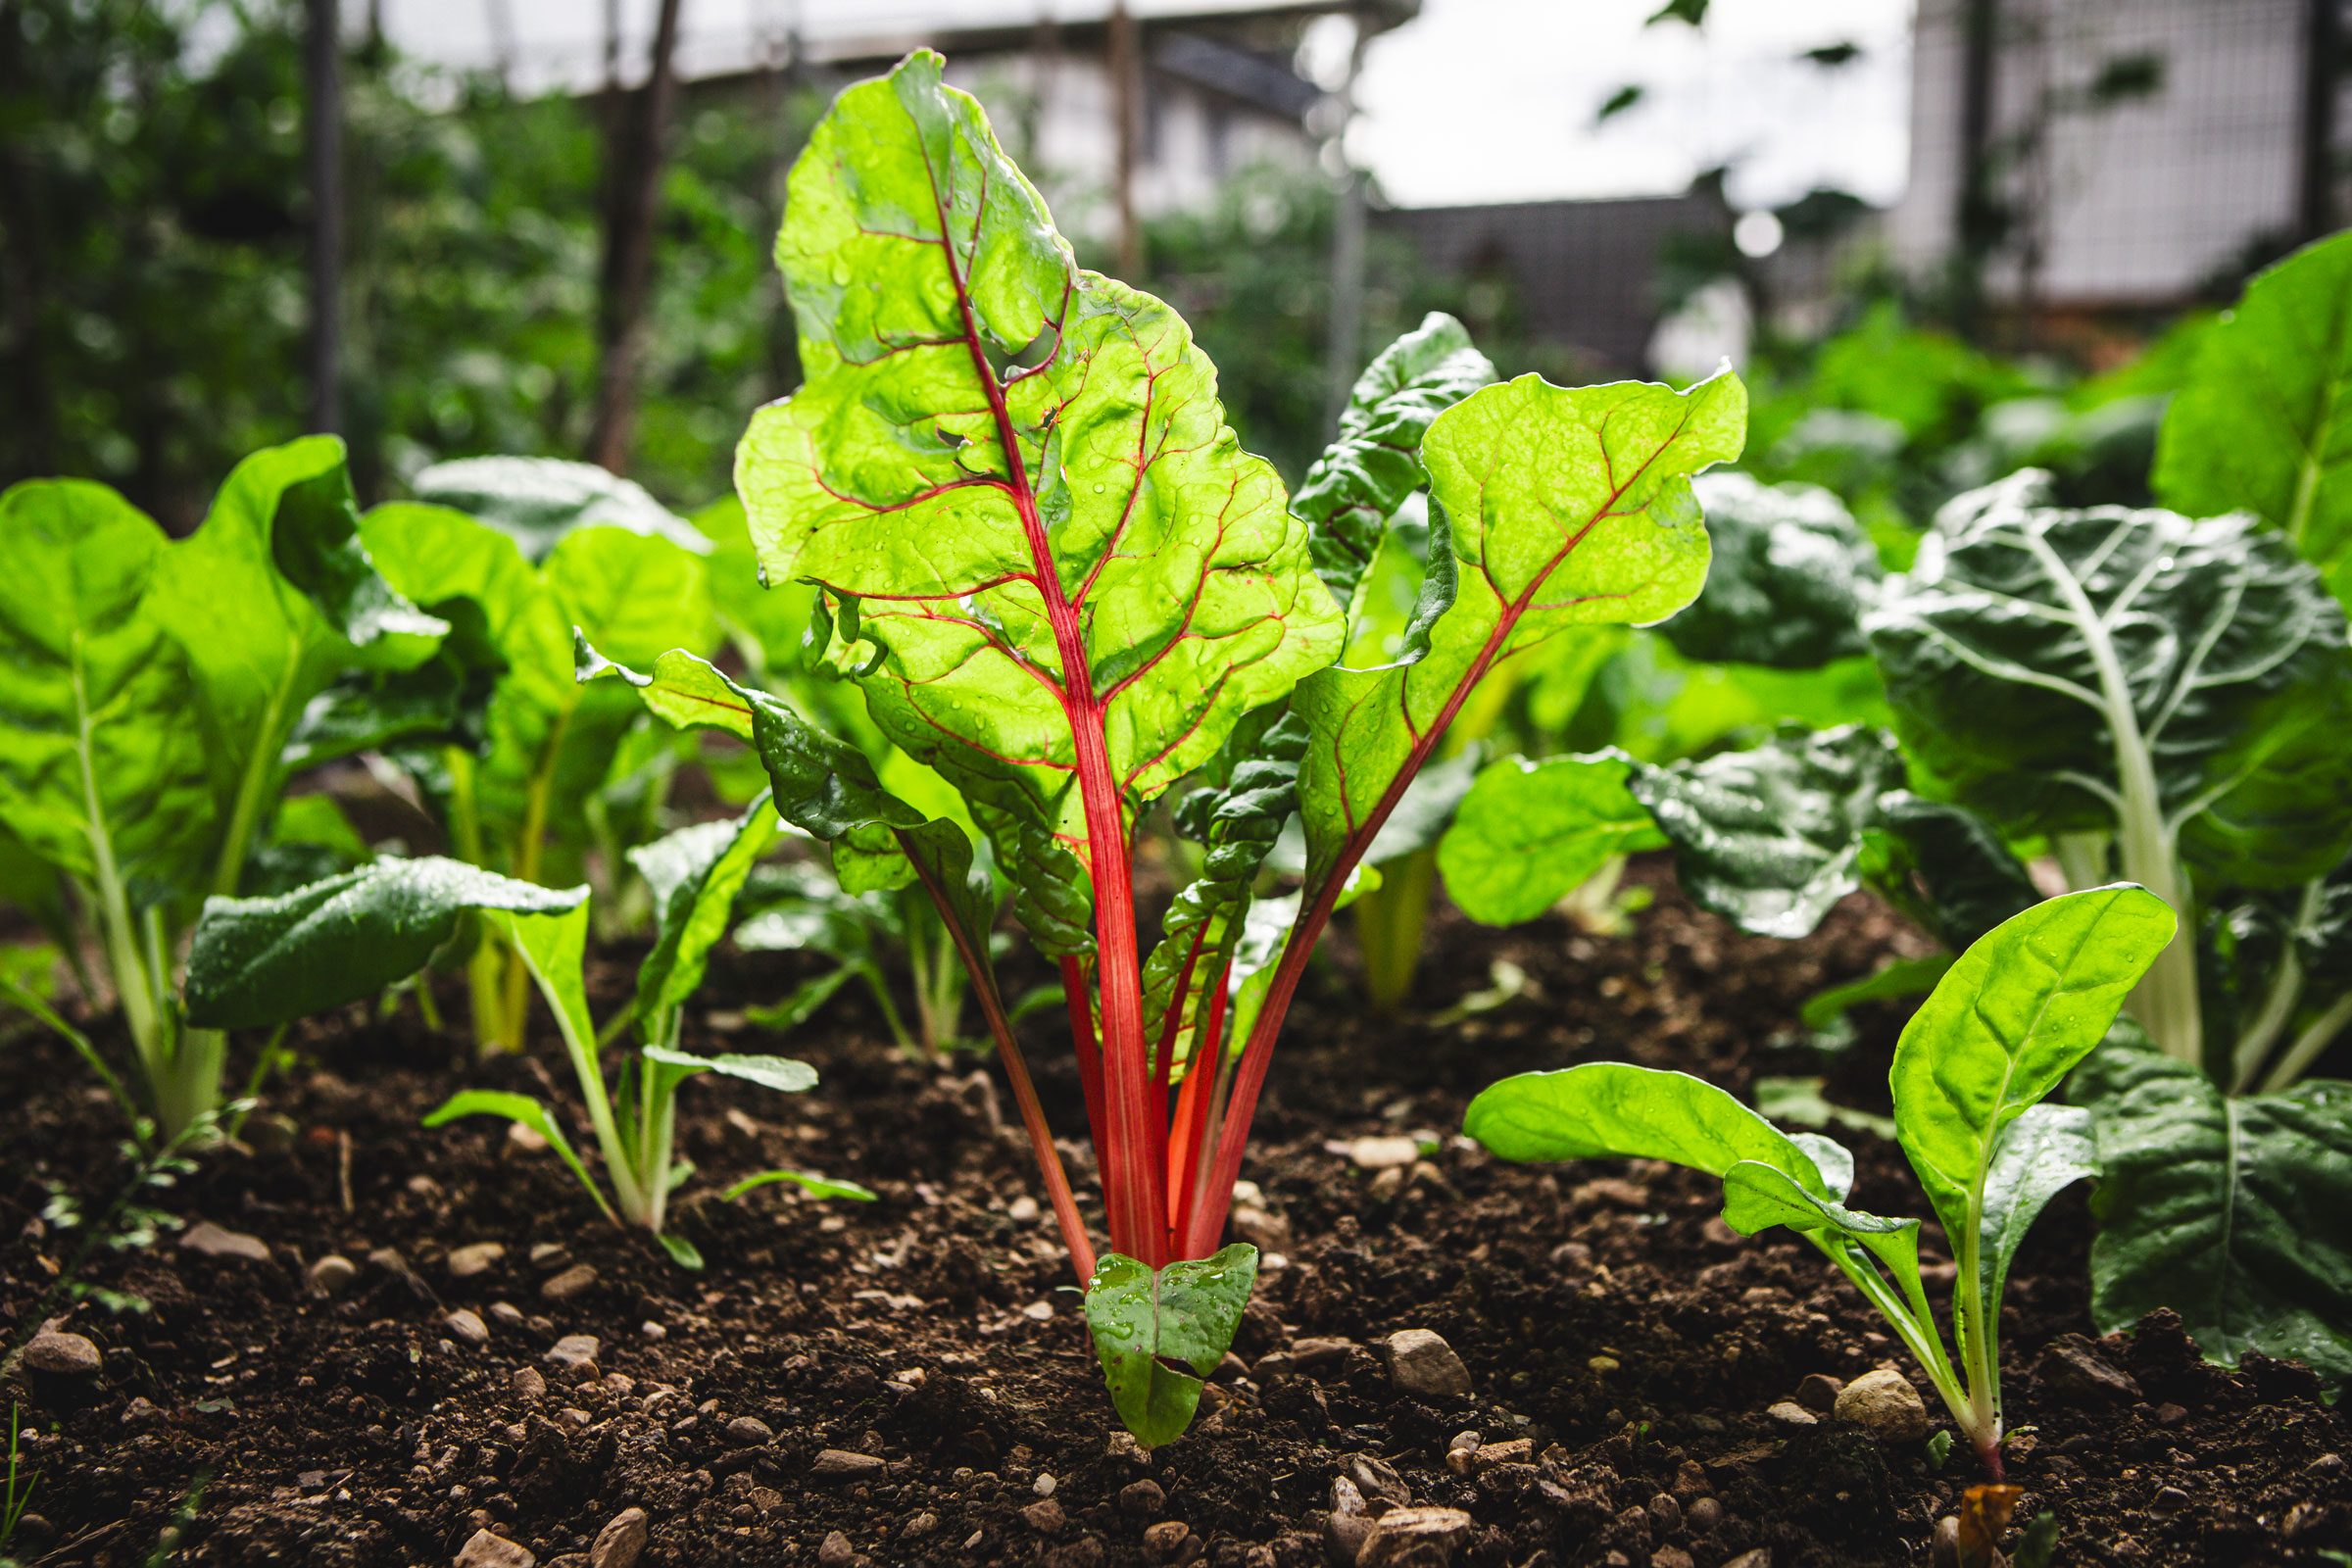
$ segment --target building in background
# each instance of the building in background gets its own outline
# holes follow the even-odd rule
[[[1918,0],[1913,71],[1911,180],[1886,228],[1894,258],[1917,274],[1971,262],[1984,307],[2014,318],[2133,318],[2230,293],[2249,268],[2342,224],[2352,213],[2345,182],[2352,90],[2345,53],[2352,4],[2330,0]]]

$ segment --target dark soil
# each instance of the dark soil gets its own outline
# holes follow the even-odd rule
[[[687,1089],[680,1149],[700,1167],[676,1222],[711,1262],[696,1277],[601,1220],[559,1164],[481,1120],[425,1133],[417,1118],[461,1083],[520,1089],[574,1105],[558,1050],[479,1068],[414,1018],[320,1020],[245,1149],[212,1153],[159,1206],[262,1239],[268,1261],[200,1256],[166,1228],[148,1247],[98,1248],[81,1278],[146,1305],[52,1304],[105,1351],[96,1377],[19,1379],[33,1507],[11,1549],[28,1564],[143,1564],[193,1494],[175,1560],[207,1564],[447,1565],[481,1528],[574,1566],[624,1508],[648,1514],[647,1564],[1322,1563],[1365,1527],[1326,1522],[1335,1496],[1456,1506],[1476,1521],[1450,1558],[1465,1565],[1924,1564],[1936,1522],[1978,1475],[1964,1450],[1936,1469],[1921,1444],[1887,1446],[1825,1415],[1804,1426],[1766,1414],[1811,1375],[1906,1365],[1877,1318],[1808,1247],[1785,1234],[1743,1243],[1718,1221],[1716,1183],[1661,1165],[1506,1166],[1453,1136],[1469,1095],[1507,1071],[1604,1056],[1685,1068],[1740,1090],[1757,1073],[1822,1070],[1785,1038],[1802,998],[1911,940],[1874,905],[1852,900],[1804,944],[1742,939],[1661,889],[1630,939],[1593,938],[1555,920],[1501,935],[1440,920],[1414,1016],[1361,1016],[1344,953],[1307,987],[1276,1065],[1250,1166],[1266,1211],[1248,1228],[1268,1253],[1255,1303],[1191,1435],[1148,1458],[1115,1429],[1010,1103],[968,1057],[951,1071],[899,1059],[846,1007],[785,1044],[741,1030],[734,1006],[783,994],[792,963],[721,959],[689,1042],[805,1054],[824,1081],[801,1099],[707,1079]],[[2102,1343],[2085,1340],[2087,1215],[2079,1191],[2053,1204],[2018,1262],[2004,1341],[2018,1520],[2056,1516],[2059,1564],[2322,1564],[2352,1548],[2352,1428],[2302,1369],[2255,1359],[2236,1373],[2208,1366],[2168,1319]],[[14,1346],[80,1243],[51,1207],[62,1193],[94,1220],[124,1172],[113,1113],[65,1051],[21,1038],[0,1058],[11,1147],[0,1179],[0,1317]],[[1441,1333],[1467,1364],[1475,1398],[1428,1404],[1394,1386],[1378,1342],[1407,1327]],[[862,1180],[880,1201],[816,1203],[781,1187],[723,1204],[724,1182],[777,1164]],[[1868,1016],[1859,1045],[1830,1064],[1833,1098],[1882,1110],[1889,1020]],[[1893,1146],[1854,1132],[1862,1206],[1916,1213],[1917,1193]],[[1025,1025],[1057,1127],[1079,1127],[1075,1075],[1049,1020]],[[1438,1152],[1386,1174],[1361,1169],[1328,1141],[1426,1132]],[[1495,957],[1523,967],[1531,989],[1455,1022],[1435,1015],[1484,984]],[[596,1336],[594,1364],[567,1372],[544,1359],[561,1335]],[[482,1241],[507,1250],[485,1273],[453,1278],[448,1254]],[[358,1265],[339,1295],[314,1290],[308,1268],[331,1252]],[[1461,1432],[1498,1446],[1483,1469],[1444,1461]],[[580,1263],[595,1281],[562,1301],[542,1286]],[[462,1307],[488,1328],[477,1347],[447,1325]]]

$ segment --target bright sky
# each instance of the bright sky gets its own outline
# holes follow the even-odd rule
[[[1826,183],[1886,203],[1900,193],[1907,166],[1908,31],[1913,0],[1714,0],[1703,31],[1676,23],[1642,25],[1662,0],[1423,0],[1422,16],[1372,45],[1359,94],[1363,117],[1350,146],[1397,202],[1418,205],[1675,191],[1710,165],[1733,162],[1732,198],[1741,207],[1780,203]],[[741,67],[754,40],[798,25],[810,34],[903,32],[913,42],[943,21],[1003,25],[1050,13],[1065,19],[1101,16],[1106,0],[685,0],[680,62],[690,72]],[[377,0],[394,42],[413,54],[453,65],[487,66],[505,30],[528,78],[598,79],[603,7],[595,0]],[[657,0],[620,0],[633,58],[641,58]],[[1799,50],[1845,42],[1861,45],[1861,56],[1836,72],[1796,59]],[[1137,14],[1248,7],[1250,0],[1129,0]],[[1593,114],[1613,91],[1632,82],[1645,86],[1644,101],[1596,128]]]

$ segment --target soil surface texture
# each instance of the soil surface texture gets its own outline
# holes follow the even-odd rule
[[[1919,940],[1873,903],[1851,899],[1807,942],[1749,939],[1680,901],[1661,862],[1636,869],[1657,896],[1625,936],[1595,936],[1555,918],[1500,934],[1438,918],[1411,1011],[1370,1016],[1344,939],[1307,983],[1274,1065],[1235,1228],[1266,1252],[1255,1301],[1187,1438],[1148,1455],[1117,1430],[1011,1102],[993,1063],[904,1059],[847,998],[789,1040],[747,1027],[741,1009],[782,996],[816,960],[720,954],[685,1046],[779,1052],[810,1059],[823,1081],[796,1098],[707,1075],[684,1089],[678,1149],[696,1166],[674,1219],[710,1262],[698,1276],[602,1219],[555,1156],[481,1119],[425,1132],[418,1118],[460,1086],[536,1093],[578,1128],[576,1091],[542,1010],[531,1054],[480,1065],[407,1006],[387,1020],[357,1008],[296,1031],[301,1062],[224,1148],[114,1222],[100,1223],[127,1172],[118,1115],[67,1050],[21,1032],[0,1053],[10,1152],[0,1168],[0,1324],[12,1348],[51,1318],[98,1355],[22,1357],[0,1393],[24,1407],[20,1471],[39,1478],[11,1551],[27,1565],[244,1564],[702,1568],[771,1564],[1560,1565],[1700,1568],[1930,1563],[1936,1525],[1981,1476],[1963,1445],[1937,1464],[1916,1437],[1885,1442],[1831,1411],[1838,1384],[1889,1366],[1935,1399],[1877,1316],[1811,1248],[1784,1231],[1742,1241],[1721,1223],[1717,1182],[1657,1163],[1510,1166],[1457,1136],[1469,1096],[1507,1072],[1607,1057],[1686,1069],[1743,1093],[1758,1075],[1826,1072],[1833,1101],[1880,1113],[1896,1013],[1864,1013],[1855,1045],[1828,1058],[1799,1042],[1798,1004]],[[2352,1552],[2352,1425],[2302,1368],[2254,1358],[2235,1372],[2206,1364],[2169,1317],[2100,1341],[2087,1320],[2087,1209],[2080,1189],[2054,1202],[2018,1258],[2002,1336],[2018,1524],[2054,1515],[2058,1565],[2323,1564]],[[1880,1213],[1925,1212],[1899,1150],[1870,1131],[1837,1130],[1857,1153],[1856,1202]],[[1057,1131],[1084,1127],[1064,1025],[1043,1012],[1021,1025]],[[862,1181],[879,1200],[817,1202],[783,1185],[722,1202],[734,1178],[778,1165]],[[1930,1226],[1931,1289],[1950,1283],[1948,1255]],[[617,964],[596,976],[608,1006],[628,982]],[[1092,1165],[1072,1143],[1073,1176],[1092,1200]]]

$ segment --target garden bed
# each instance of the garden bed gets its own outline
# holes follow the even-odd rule
[[[1927,1561],[1935,1524],[1977,1477],[1964,1446],[1936,1469],[1920,1443],[1886,1446],[1818,1409],[1832,1380],[1909,1362],[1853,1292],[1788,1231],[1743,1243],[1719,1222],[1720,1184],[1665,1165],[1511,1166],[1455,1137],[1468,1096],[1507,1072],[1604,1056],[1694,1071],[1740,1091],[1759,1073],[1818,1070],[1785,1040],[1802,999],[1918,939],[1860,897],[1799,944],[1744,937],[1677,898],[1660,861],[1636,868],[1659,895],[1625,940],[1589,936],[1554,917],[1502,935],[1441,921],[1423,970],[1422,1012],[1388,1024],[1358,1014],[1345,961],[1311,977],[1277,1063],[1246,1173],[1265,1198],[1241,1223],[1267,1252],[1255,1300],[1189,1436],[1147,1458],[1112,1418],[1010,1101],[969,1057],[949,1073],[889,1054],[868,1020],[842,1006],[789,1042],[824,1075],[815,1093],[784,1101],[705,1082],[686,1091],[679,1148],[704,1170],[676,1222],[710,1261],[699,1278],[599,1220],[563,1167],[482,1121],[425,1133],[417,1119],[463,1082],[538,1092],[565,1069],[553,1038],[485,1070],[415,1019],[320,1018],[297,1036],[316,1065],[270,1091],[291,1145],[214,1153],[163,1200],[172,1214],[260,1239],[268,1257],[202,1255],[182,1233],[95,1257],[85,1279],[146,1299],[146,1312],[73,1311],[105,1362],[92,1376],[24,1375],[25,1465],[41,1477],[17,1549],[32,1564],[142,1564],[203,1478],[177,1561],[437,1566],[486,1527],[548,1562],[581,1554],[624,1509],[645,1510],[644,1564],[1336,1562],[1394,1502],[1461,1508],[1475,1523],[1446,1546],[1455,1564],[1887,1564]],[[2352,1427],[2303,1369],[2252,1356],[2236,1374],[2208,1366],[2162,1316],[2126,1338],[2086,1341],[2088,1217],[2082,1188],[2056,1200],[2008,1285],[2009,1478],[2026,1489],[2018,1519],[2056,1515],[2061,1564],[2317,1563],[2352,1549]],[[24,1040],[0,1059],[0,1094],[22,1109],[0,1211],[0,1308],[15,1340],[78,1239],[41,1216],[61,1191],[94,1217],[122,1173],[116,1112],[52,1042]],[[795,979],[788,961],[721,956],[688,1033],[691,1048]],[[1420,1398],[1398,1388],[1380,1342],[1404,1328],[1441,1334],[1468,1370],[1470,1398]],[[761,1194],[722,1203],[723,1179],[780,1164],[859,1180],[881,1195],[871,1205]],[[1831,1067],[1833,1098],[1881,1111],[1892,1016],[1864,1015],[1861,1044]],[[1024,1026],[1055,1126],[1084,1126],[1068,1054],[1043,1018]],[[1859,1202],[1901,1202],[1909,1176],[1893,1144],[1853,1131]],[[1526,970],[1527,992],[1454,1022],[1429,1016],[1479,987],[1495,957]],[[1429,1134],[1428,1157],[1376,1170],[1332,1146]],[[587,1366],[551,1364],[560,1339],[594,1337]],[[452,1254],[487,1242],[504,1255],[460,1278]],[[357,1265],[331,1294],[312,1283],[327,1253]],[[1490,1446],[1446,1462],[1459,1433]]]

